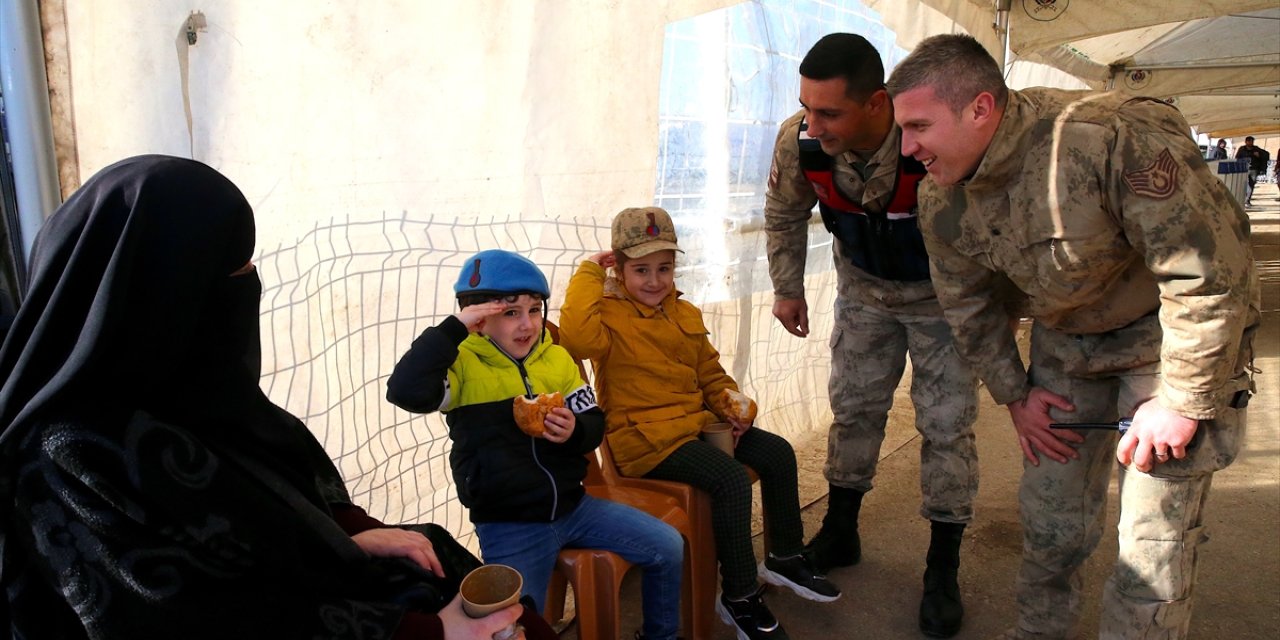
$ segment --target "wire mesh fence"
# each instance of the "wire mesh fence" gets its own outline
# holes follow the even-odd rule
[[[350,219],[319,225],[294,243],[263,253],[257,260],[265,288],[262,308],[263,388],[274,401],[303,419],[333,457],[356,502],[387,522],[438,522],[472,545],[472,529],[454,490],[448,463],[450,440],[441,415],[412,415],[385,401],[385,382],[398,360],[423,329],[436,324],[456,310],[452,286],[465,259],[479,249],[506,248],[530,257],[542,268],[552,286],[551,319],[556,319],[566,285],[581,259],[609,244],[607,220],[524,220],[514,217],[462,221],[400,214],[365,220]],[[817,264],[809,288],[819,294],[810,300],[813,337],[804,341],[786,334],[771,317],[772,294],[765,269],[762,234],[756,230],[711,237],[680,238],[686,251],[677,274],[677,286],[703,308],[712,341],[721,352],[724,366],[761,405],[760,426],[790,437],[830,422],[826,394],[829,356],[825,336],[829,334],[835,287],[829,265],[829,236],[813,226],[811,264]],[[729,242],[730,260],[700,263],[698,248],[708,242]],[[703,304],[705,297],[722,298]]]

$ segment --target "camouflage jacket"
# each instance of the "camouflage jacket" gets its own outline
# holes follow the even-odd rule
[[[962,355],[972,362],[998,404],[1023,399],[1030,387],[1005,315],[992,292],[1006,278],[1026,295],[1024,312],[1050,328],[1069,334],[1100,334],[1119,329],[1156,312],[1164,335],[1158,347],[1162,375],[1161,404],[1192,419],[1213,418],[1215,396],[1231,375],[1247,317],[1256,317],[1259,295],[1248,236],[1248,220],[1225,186],[1209,171],[1178,110],[1158,100],[1106,93],[1035,89],[1012,92],[1000,124],[975,174],[968,181],[944,189],[926,179],[920,190],[920,217],[936,289]]]
[[[777,299],[801,299],[805,297],[804,276],[808,246],[809,221],[818,198],[800,167],[798,133],[804,113],[802,109],[782,123],[775,145],[764,211],[769,271]],[[851,263],[842,253],[839,242],[833,242],[839,295],[878,308],[893,311],[941,314],[930,281],[907,282],[887,280],[870,275]],[[833,169],[835,183],[845,197],[882,210],[892,197],[897,176],[900,145],[900,129],[895,125],[868,163],[873,169],[866,181],[853,165],[855,154],[846,153],[834,160]]]

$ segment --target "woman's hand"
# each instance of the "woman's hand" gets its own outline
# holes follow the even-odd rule
[[[444,571],[430,540],[420,533],[396,528],[377,528],[368,530],[352,536],[353,541],[370,556],[379,557],[406,557],[437,576],[444,577]]]
[[[493,635],[517,622],[523,611],[523,607],[518,603],[482,618],[470,618],[461,608],[461,595],[456,597],[438,613],[444,629],[445,640],[492,640]],[[517,627],[517,633],[512,640],[525,640],[525,635],[522,628]]]

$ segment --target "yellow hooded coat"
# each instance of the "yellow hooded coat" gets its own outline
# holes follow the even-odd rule
[[[717,350],[711,344],[699,308],[679,298],[680,292],[673,290],[657,309],[629,299],[621,283],[607,276],[603,266],[585,260],[571,279],[561,311],[561,343],[574,357],[592,361],[599,404],[605,411],[607,437],[616,463],[624,475],[636,477],[646,474],[681,445],[697,437],[705,425],[723,420],[709,409],[709,399],[725,388],[738,390],[737,384],[721,367]]]

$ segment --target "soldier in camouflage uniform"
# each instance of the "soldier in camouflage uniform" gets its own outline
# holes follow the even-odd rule
[[[835,418],[830,428],[825,473],[830,485],[828,508],[821,530],[806,548],[821,570],[858,563],[861,551],[857,525],[863,495],[871,489],[889,411],[909,353],[913,367],[911,393],[921,445],[922,516],[931,521],[932,536],[919,615],[921,629],[931,636],[948,637],[959,631],[963,613],[957,579],[962,532],[972,517],[978,478],[977,455],[972,428],[976,417],[976,379],[957,353],[929,278],[927,257],[915,218],[916,185],[925,174],[923,165],[899,155],[899,133],[884,85],[884,71],[878,52],[864,38],[851,34],[831,34],[818,41],[802,61],[800,99],[804,108],[783,123],[777,138],[765,209],[769,267],[775,290],[774,314],[789,332],[802,338],[809,334],[804,282],[809,220],[816,202],[833,236],[838,288],[831,346],[833,361],[828,393]]]
[[[1260,300],[1244,212],[1207,167],[1179,111],[1161,101],[1112,93],[1006,88],[999,67],[973,38],[949,34],[926,39],[894,72],[888,84],[903,137],[903,151],[927,164],[930,176],[920,191],[920,223],[931,256],[934,284],[961,353],[970,361],[996,401],[1008,407],[1025,459],[1020,496],[1025,551],[1017,584],[1018,616],[1013,638],[1069,638],[1078,632],[1082,565],[1100,541],[1110,469],[1117,466],[1120,482],[1119,556],[1104,592],[1099,638],[1184,638],[1189,624],[1198,543],[1204,541],[1204,508],[1213,472],[1231,464],[1239,449],[1251,385],[1252,336],[1258,324]],[[1025,312],[1034,318],[1029,371],[1025,367],[992,292],[1007,282],[1025,293]],[[1128,431],[1050,430],[1051,422],[1112,422],[1132,415]]]

